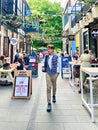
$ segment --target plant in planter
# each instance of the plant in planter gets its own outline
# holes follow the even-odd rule
[[[95,3],[94,2],[93,0],[80,0],[78,1],[83,2],[87,5],[91,6]]]

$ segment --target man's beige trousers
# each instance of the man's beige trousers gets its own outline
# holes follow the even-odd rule
[[[56,83],[58,75],[57,74],[55,75],[50,75],[46,74],[46,78],[47,90],[47,102],[50,103],[51,103],[51,89],[52,91],[52,96],[55,96],[56,94]]]

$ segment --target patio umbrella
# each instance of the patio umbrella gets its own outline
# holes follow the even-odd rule
[[[41,50],[47,50],[47,48],[45,47],[41,47],[37,49]]]
[[[35,51],[38,49],[34,48],[32,49]]]

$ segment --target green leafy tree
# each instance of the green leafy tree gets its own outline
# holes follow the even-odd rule
[[[31,20],[37,19],[36,20],[40,21],[40,29],[42,30],[42,34],[41,35],[43,43],[48,43],[46,44],[50,43],[54,44],[57,48],[61,48],[62,41],[61,43],[62,37],[62,9],[60,5],[60,3],[54,2],[55,3],[50,2],[47,0],[29,0],[29,5],[32,11],[32,15]]]
[[[78,1],[83,2],[87,5],[92,6],[94,2],[94,0],[80,0]]]

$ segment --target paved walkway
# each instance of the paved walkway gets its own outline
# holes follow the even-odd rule
[[[46,110],[47,105],[46,98],[46,91],[45,78],[45,74],[41,72],[40,68],[39,71],[39,77],[34,79],[33,80],[33,88],[32,92],[33,92],[32,96],[30,100],[26,99],[11,99],[12,89],[12,87],[11,86],[7,87],[0,87],[0,130],[98,130],[98,109],[95,110],[96,116],[95,118],[96,122],[97,123],[91,123],[91,119],[89,114],[85,108],[81,105],[81,101],[80,94],[77,93],[77,91],[75,92],[72,91],[72,89],[69,84],[68,80],[63,79],[63,81],[60,76],[58,79],[57,98],[57,102],[56,104],[52,104],[52,111],[51,113],[47,113]]]

